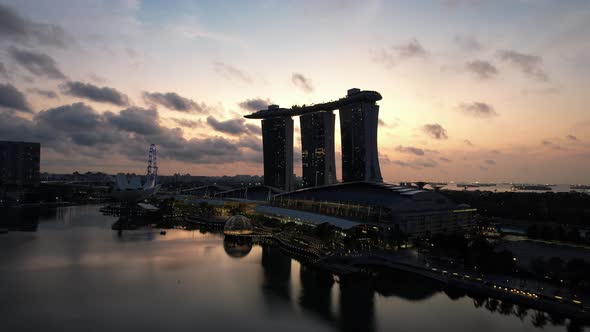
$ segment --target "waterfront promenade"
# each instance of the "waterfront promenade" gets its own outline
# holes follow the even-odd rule
[[[268,229],[257,228],[254,234],[246,236],[263,241],[272,241],[287,254],[307,263],[338,276],[345,276],[364,272],[373,267],[381,267],[415,274],[441,283],[445,285],[471,293],[509,301],[516,304],[520,304],[540,310],[561,314],[585,322],[590,322],[590,299],[586,296],[574,294],[563,287],[549,287],[547,283],[498,275],[487,275],[462,269],[456,266],[444,266],[434,261],[412,249],[386,250],[364,250],[360,251],[336,250],[329,248],[321,241],[299,233],[289,231],[273,232]],[[194,225],[218,229],[223,229],[223,224],[227,218],[218,217],[213,220],[209,218],[193,218],[185,218],[186,222]]]
[[[480,275],[471,275],[464,271],[443,269],[434,267],[428,267],[413,263],[406,259],[387,254],[372,253],[372,254],[352,256],[339,256],[323,257],[319,262],[320,266],[335,273],[347,272],[351,273],[360,272],[365,268],[373,266],[390,268],[416,274],[465,291],[509,301],[518,304],[522,304],[537,309],[562,314],[586,322],[590,322],[590,305],[577,298],[567,298],[555,295],[553,296],[544,294],[525,288],[511,287],[502,282],[496,276],[487,277]]]

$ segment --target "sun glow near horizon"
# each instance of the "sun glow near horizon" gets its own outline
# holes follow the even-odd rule
[[[343,97],[349,88],[379,91],[383,97],[380,104],[379,149],[382,173],[386,180],[429,179],[574,183],[589,183],[590,145],[587,88],[590,84],[588,68],[584,61],[590,52],[586,34],[590,5],[580,0],[566,3],[536,2],[469,2],[421,1],[412,5],[375,1],[367,5],[329,0],[313,6],[300,2],[227,3],[222,9],[207,4],[179,2],[165,7],[154,1],[136,1],[134,7],[119,1],[99,1],[92,3],[60,1],[59,12],[57,4],[28,1],[0,1],[0,10],[21,19],[26,35],[9,29],[0,45],[1,80],[0,111],[5,114],[0,139],[40,140],[43,147],[42,171],[56,172],[89,171],[139,171],[144,167],[136,156],[143,142],[160,144],[162,171],[209,175],[263,172],[258,121],[241,118],[250,111],[245,102],[274,103],[283,107],[324,102]],[[71,121],[82,108],[73,104],[82,102],[92,110],[94,137],[82,136]],[[34,28],[42,23],[54,26],[53,35],[42,35]],[[298,122],[295,118],[295,152],[300,150]],[[28,106],[12,102],[15,89]],[[522,27],[537,26],[550,19],[544,31]],[[434,134],[425,128],[430,125],[442,128]],[[59,137],[49,138],[45,131],[52,129]],[[294,173],[302,174],[297,162]],[[18,131],[10,123],[21,123]],[[121,112],[131,108],[139,112]]]

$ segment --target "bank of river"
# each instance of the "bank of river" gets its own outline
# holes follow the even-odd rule
[[[291,259],[277,246],[270,244],[256,245],[247,240],[227,240],[220,234],[197,231],[169,230],[163,237],[156,228],[117,232],[110,228],[117,218],[100,215],[99,206],[73,206],[60,208],[33,221],[36,225],[23,231],[0,234],[0,288],[1,326],[4,331],[56,331],[73,330],[96,331],[192,331],[196,330],[287,331],[475,331],[534,331],[541,327],[546,331],[582,331],[581,327],[565,318],[482,296],[470,296],[413,274],[377,269],[366,276],[343,277],[337,280],[332,275]]]

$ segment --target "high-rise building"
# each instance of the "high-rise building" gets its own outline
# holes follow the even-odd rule
[[[25,189],[38,186],[40,181],[40,143],[0,141],[0,189],[4,191],[19,192]]]
[[[377,91],[350,89],[345,97],[329,102],[310,105],[296,106],[287,109],[272,105],[265,109],[244,116],[249,119],[263,119],[263,139],[265,184],[283,189],[291,189],[294,181],[289,181],[286,175],[292,168],[292,157],[288,152],[292,152],[292,116],[301,116],[302,150],[304,186],[309,187],[334,183],[336,175],[334,157],[334,116],[332,111],[339,109],[340,113],[342,156],[342,174],[343,182],[363,181],[372,182],[382,182],[377,149],[377,135],[379,106],[375,103],[383,98]]]
[[[311,187],[332,184],[336,183],[335,155],[334,150],[334,137],[335,115],[331,111],[306,114],[300,116],[302,156],[302,165],[303,187]]]
[[[379,163],[377,145],[377,135],[379,106],[373,101],[360,101],[358,102],[345,104],[339,110],[341,133],[342,157],[342,182],[362,181],[382,182],[382,178]],[[351,97],[361,92],[359,89],[349,89],[346,97]]]
[[[293,119],[290,117],[275,117],[262,120],[263,151],[264,173],[264,184],[273,187],[281,189],[285,191],[290,191],[294,189],[293,172]],[[275,105],[271,105],[269,110],[279,107]]]

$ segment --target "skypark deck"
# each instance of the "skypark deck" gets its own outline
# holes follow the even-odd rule
[[[364,90],[365,91],[360,91],[334,101],[306,106],[295,106],[291,108],[270,108],[266,110],[261,110],[251,114],[243,116],[246,118],[253,119],[263,119],[277,117],[285,117],[298,116],[310,113],[325,111],[331,111],[339,109],[347,105],[362,102],[375,102],[381,100],[382,96],[378,92],[374,91]]]

